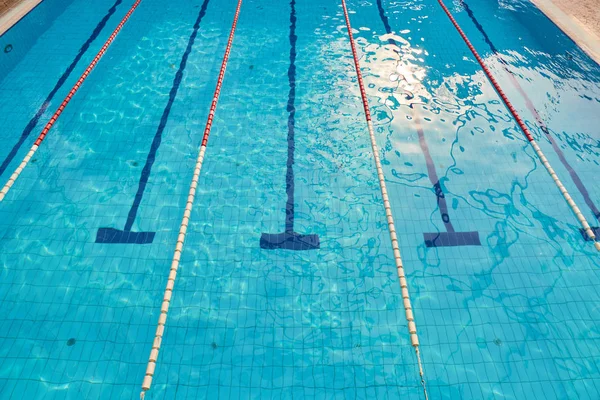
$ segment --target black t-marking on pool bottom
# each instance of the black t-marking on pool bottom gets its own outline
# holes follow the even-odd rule
[[[295,146],[295,95],[296,83],[295,85],[296,71],[295,63],[296,57],[296,45],[297,37],[295,33],[296,23],[295,0],[291,0],[290,27],[289,42],[290,40],[290,63],[288,71],[289,87],[290,87],[287,106],[288,116],[288,137],[287,135],[288,149],[286,179],[286,190],[287,198],[286,205],[285,232],[273,234],[267,233],[263,233],[260,240],[260,248],[267,249],[306,250],[320,249],[320,243],[318,235],[314,234],[305,235],[294,232],[294,219],[295,215],[294,202],[294,173],[293,169]]]
[[[182,57],[179,68],[175,76],[172,87],[169,94],[169,99],[163,113],[139,180],[138,189],[131,207],[123,230],[108,227],[106,228],[99,228],[96,237],[96,243],[123,244],[143,244],[152,243],[155,236],[155,232],[135,232],[131,231],[134,222],[145,191],[146,186],[149,179],[152,167],[155,161],[157,152],[161,144],[163,133],[167,123],[172,106],[174,102],[183,77],[183,73],[186,67],[189,55],[195,42],[202,18],[205,16],[207,7],[210,0],[204,0],[203,4],[195,23],[185,51]]]
[[[424,240],[427,247],[465,246],[481,246],[478,232],[474,231],[464,232],[456,232],[450,219],[449,212],[444,193],[432,158],[427,145],[419,115],[415,109],[413,116],[419,139],[419,143],[426,160],[428,176],[432,184],[437,198],[437,202],[440,215],[447,232],[423,233]],[[413,104],[409,106],[414,109]]]
[[[477,231],[461,232],[456,232],[450,219],[449,212],[444,192],[436,171],[435,164],[430,154],[417,110],[410,103],[410,108],[413,109],[413,118],[419,138],[419,143],[426,161],[428,176],[433,187],[437,200],[438,207],[446,232],[423,233],[425,245],[428,247],[470,246],[481,246],[479,235]],[[380,18],[385,28],[387,34],[392,34],[392,30],[385,12],[381,0],[376,0]],[[388,43],[397,46],[397,42],[393,38],[389,38]]]

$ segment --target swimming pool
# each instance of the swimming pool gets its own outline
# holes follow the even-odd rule
[[[145,399],[190,398],[425,398],[407,322],[392,240],[341,1],[243,0],[187,230],[152,385]],[[598,304],[599,255],[533,149],[437,0],[348,0],[347,5],[358,55],[418,334],[426,390],[429,398],[595,399],[600,392]],[[139,398],[194,172],[238,0],[170,1],[142,0],[56,122],[0,204],[0,398]],[[446,4],[503,89],[587,221],[598,227],[600,139],[600,68],[528,1],[492,2],[465,0]],[[0,185],[4,185],[76,82],[134,4],[133,0],[46,0],[0,38],[0,49],[13,48],[0,55]],[[286,248],[276,238],[289,238]]]

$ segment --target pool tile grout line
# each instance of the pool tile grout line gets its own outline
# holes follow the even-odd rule
[[[544,166],[579,221],[589,239],[594,242],[595,248],[600,252],[600,242],[596,241],[596,237],[585,217],[568,192],[560,180],[531,133],[522,119],[494,77],[491,72],[453,16],[442,0],[437,0],[440,5],[478,62],[491,83],[516,121],[518,125],[535,151]]]
[[[225,72],[231,49],[240,11],[242,0],[238,0],[237,6],[223,59],[206,124],[199,152],[190,186],[185,209],[180,228],[162,303],[156,331],[148,361],[140,395],[140,399],[144,399],[146,393],[151,387],[164,332],[169,306],[173,291],[181,256],[197,188],[198,182],[213,121],[224,77]]]
[[[0,191],[0,202],[4,199],[6,195],[39,147],[54,124],[80,87],[101,58],[140,3],[141,0],[135,2],[104,44],[103,46],[72,88],[59,107],[46,125],[25,157],[4,186]]]
[[[347,8],[345,0],[341,0],[343,10],[351,48],[365,115],[375,162],[387,220],[397,271],[400,283],[406,319],[412,345],[415,350],[421,382],[425,398],[427,400],[428,396],[422,362],[420,354],[419,341],[408,289],[408,285],[402,262],[396,231],[386,186],[385,179],[377,145],[372,121],[361,71]]]

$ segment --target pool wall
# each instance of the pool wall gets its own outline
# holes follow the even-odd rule
[[[568,36],[585,52],[595,61],[600,65],[600,38],[593,30],[570,13],[563,11],[560,6],[556,4],[551,0],[532,0],[532,3],[539,9],[563,31]],[[578,10],[578,4],[572,4],[571,6]]]
[[[10,11],[0,18],[0,81],[4,79],[13,68],[15,67],[41,35],[53,24],[66,7],[72,3],[72,0],[35,0],[24,2]]]

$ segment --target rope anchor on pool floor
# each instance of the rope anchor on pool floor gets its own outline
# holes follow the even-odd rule
[[[297,37],[295,33],[296,22],[295,7],[295,0],[290,1],[291,8],[290,19],[290,32],[289,36],[290,44],[290,63],[288,71],[288,76],[290,89],[289,91],[287,107],[288,115],[288,134],[287,138],[288,146],[286,180],[286,190],[287,198],[286,205],[285,232],[273,234],[269,233],[263,233],[260,240],[260,248],[267,249],[306,250],[320,249],[320,243],[318,235],[314,234],[299,234],[294,231],[295,203],[294,205],[294,173],[293,169],[295,146],[295,97],[296,83],[295,85],[296,71],[295,63],[296,55],[296,43]]]

